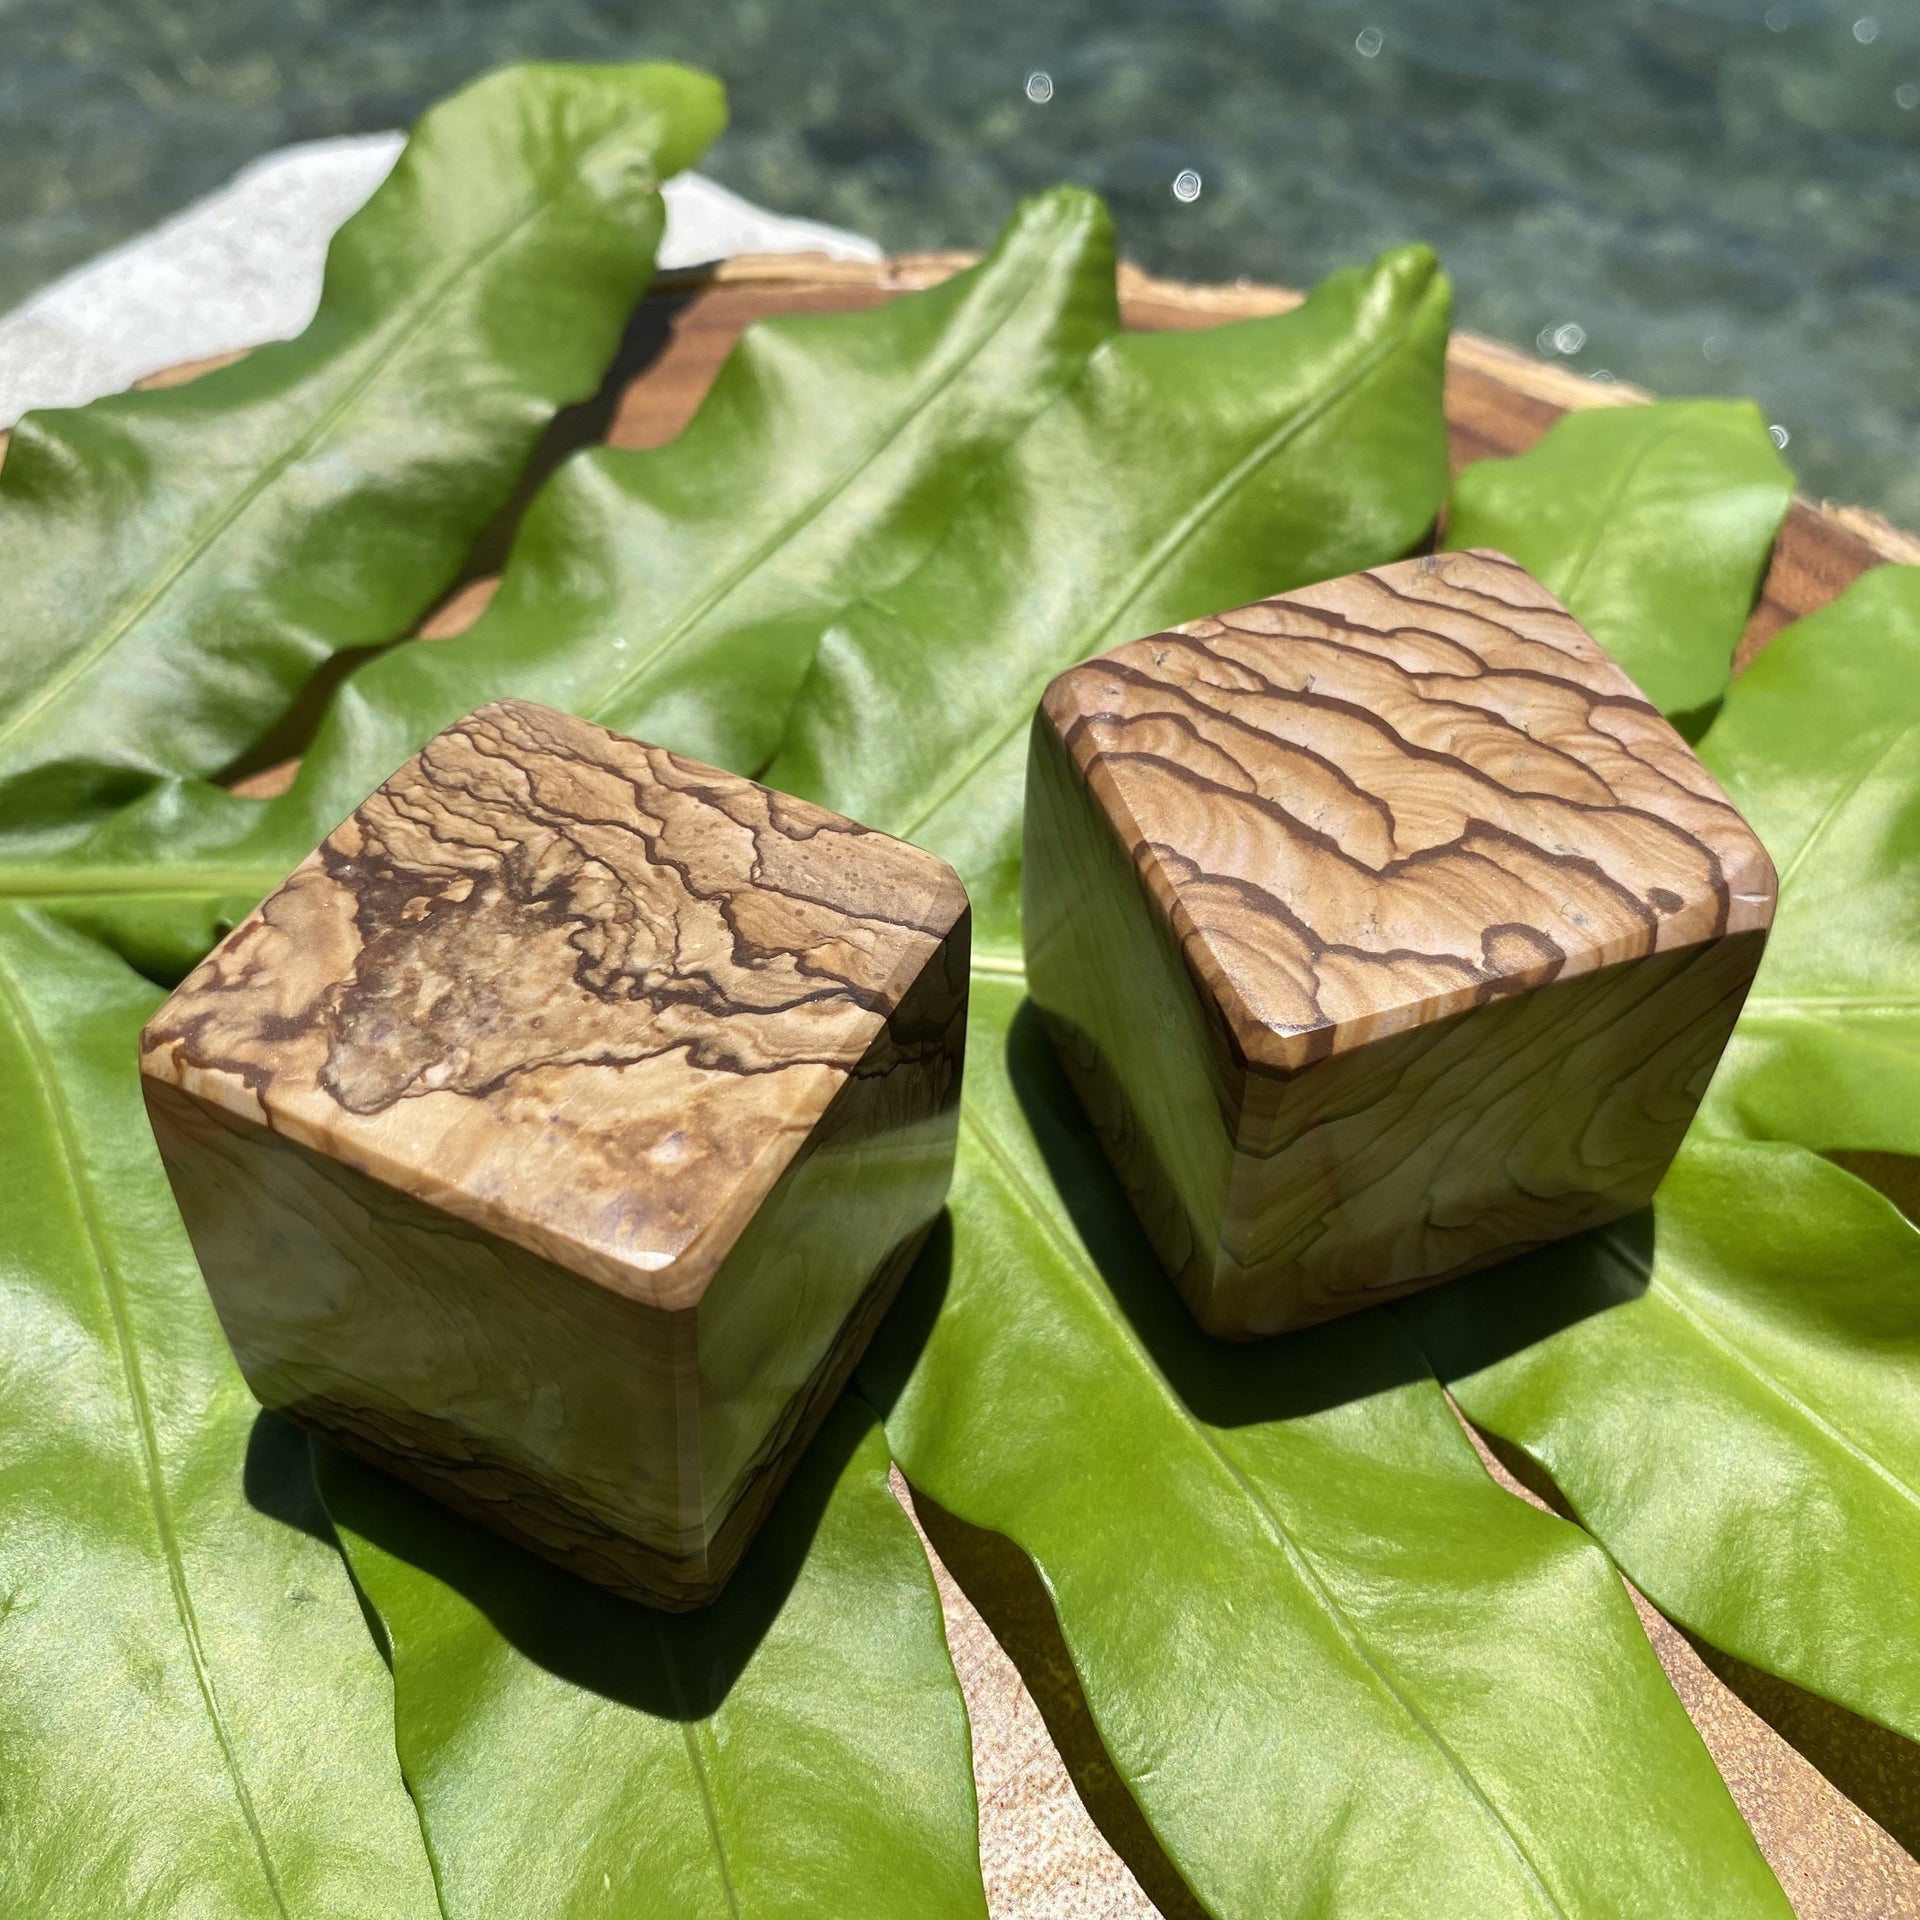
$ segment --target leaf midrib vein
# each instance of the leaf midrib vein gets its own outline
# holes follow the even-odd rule
[[[579,176],[597,153],[626,135],[637,121],[652,116],[635,114],[582,149],[570,177],[551,190],[535,195],[511,223],[457,261],[423,294],[331,406],[265,467],[236,490],[211,521],[205,522],[143,594],[136,596],[123,615],[75,655],[8,719],[0,721],[0,747],[13,738],[106,656],[213,547],[220,537],[294,465],[321,442],[418,337],[453,286],[477,272],[543,212],[579,184]]]
[[[1765,1008],[1788,1011],[1807,1009],[1904,1010],[1920,1008],[1920,995],[1885,994],[1881,995],[1751,994],[1745,1004],[1748,1009]]]
[[[1883,765],[1913,736],[1914,728],[1909,724],[1898,729],[1871,761],[1848,776],[1841,784],[1778,878],[1776,897],[1784,906],[1790,883],[1813,847],[1828,832],[1839,813],[1867,782],[1877,776]]]
[[[716,1868],[731,1920],[741,1920],[741,1908],[729,1866],[715,1798],[699,1743],[699,1733],[680,1684],[680,1679],[664,1624],[656,1616],[651,1623],[675,1711],[684,1752],[696,1786],[711,1843]]]
[[[1370,352],[1356,358],[1347,372],[1250,450],[1162,535],[1106,606],[1077,636],[1071,665],[1090,656],[1111,633],[1118,620],[1180,547],[1250,476],[1347,397],[1364,378],[1402,346],[1411,333],[1425,295],[1395,331]],[[1061,668],[1051,666],[1028,684],[1030,691],[1013,704],[1013,719],[988,735],[982,747],[911,816],[889,830],[908,840],[973,779],[1015,733],[1027,724],[1040,693]]]
[[[1704,1339],[1734,1360],[1736,1364],[1846,1454],[1888,1484],[1908,1502],[1920,1508],[1920,1494],[1827,1417],[1818,1412],[1720,1328],[1655,1271],[1652,1256],[1609,1240],[1611,1256],[1644,1280],[1648,1291],[1672,1309]]]
[[[1890,1487],[1909,1504],[1920,1510],[1920,1494],[1838,1425],[1819,1412],[1692,1305],[1670,1283],[1653,1274],[1648,1265],[1649,1288],[1712,1345],[1728,1355],[1757,1382],[1766,1388],[1827,1440]]]
[[[1608,525],[1641,470],[1654,454],[1694,424],[1690,421],[1676,421],[1650,440],[1643,442],[1608,489],[1601,507],[1593,514],[1558,592],[1558,597],[1565,603],[1570,603],[1597,551]]]
[[[992,315],[979,340],[934,380],[915,387],[888,423],[871,434],[833,477],[690,606],[651,649],[635,661],[596,698],[593,718],[609,713],[675,647],[777,552],[793,544],[804,531],[815,524],[995,341],[1032,288],[1031,278],[1019,283]]]
[[[9,867],[0,862],[0,897],[24,902],[39,898],[135,898],[148,895],[183,896],[202,894],[225,896],[251,893],[257,900],[287,877],[282,869],[168,868],[85,868]],[[127,876],[128,884],[115,884],[115,876]]]
[[[216,1693],[164,1481],[157,1433],[131,1324],[122,1276],[108,1249],[104,1225],[85,1178],[72,1117],[24,995],[5,962],[0,957],[0,999],[21,1035],[55,1131],[93,1263],[108,1304],[129,1404],[134,1415],[138,1449],[173,1600],[201,1697],[277,1913],[285,1920],[291,1920],[277,1870]]]
[[[1307,1551],[1298,1543],[1265,1496],[1167,1382],[1131,1327],[1119,1326],[1118,1336],[1176,1416],[1246,1499],[1310,1597],[1314,1599],[1387,1698],[1438,1753],[1496,1831],[1552,1914],[1568,1920],[1565,1910],[1506,1819],[1441,1732],[1397,1682],[1332,1591]],[[1058,1259],[1097,1305],[1100,1290],[1086,1270],[1084,1258],[1054,1222],[1027,1179],[971,1106],[962,1102],[961,1123],[976,1137],[1016,1204],[1053,1248]]]

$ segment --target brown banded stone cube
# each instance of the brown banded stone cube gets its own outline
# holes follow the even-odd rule
[[[143,1034],[142,1083],[170,1179],[240,1367],[260,1400],[568,1568],[662,1606],[696,1605],[716,1592],[856,1359],[941,1206],[952,1168],[962,1061],[970,917],[964,890],[942,861],[821,809],[563,715],[511,700],[482,709],[441,734],[372,796],[180,986]]]
[[[1032,729],[1023,863],[1029,989],[1153,1244],[1203,1326],[1228,1337],[1263,1336],[1390,1298],[1620,1216],[1648,1200],[1694,1112],[1750,984],[1773,912],[1776,879],[1765,851],[1688,746],[1546,589],[1501,554],[1439,554],[1324,583],[1133,642],[1057,677]]]

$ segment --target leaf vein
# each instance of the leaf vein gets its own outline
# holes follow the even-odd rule
[[[60,1093],[58,1079],[21,988],[0,957],[0,1000],[21,1034],[55,1132],[91,1257],[108,1306],[129,1403],[134,1415],[139,1453],[175,1608],[201,1697],[277,1913],[285,1920],[290,1916],[277,1870],[215,1688],[164,1483],[157,1432],[127,1306],[123,1277],[109,1250],[104,1226],[85,1178],[72,1115]]]
[[[1651,1290],[1674,1310],[1708,1342],[1730,1356],[1758,1382],[1788,1406],[1831,1443],[1885,1483],[1910,1504],[1920,1508],[1920,1494],[1835,1423],[1803,1399],[1685,1299],[1670,1283],[1652,1275],[1650,1265],[1646,1265]]]
[[[1176,551],[1247,479],[1348,396],[1363,379],[1403,346],[1413,330],[1414,316],[1408,316],[1387,339],[1356,361],[1344,376],[1278,426],[1220,477],[1165,533],[1107,603],[1107,610],[1095,616],[1074,642],[1074,661],[1092,655]],[[1034,706],[1057,669],[1050,666],[1030,695],[1015,703],[1013,721],[989,734],[983,746],[906,821],[890,830],[908,840],[967,785],[1029,720]]]
[[[1430,1743],[1488,1821],[1552,1914],[1567,1920],[1566,1912],[1507,1820],[1445,1736],[1402,1687],[1333,1592],[1308,1551],[1295,1538],[1267,1498],[1180,1397],[1130,1328],[1122,1328],[1119,1335],[1176,1415],[1245,1498],[1309,1597],[1315,1601],[1382,1693]],[[962,1104],[962,1124],[972,1132],[993,1165],[1010,1197],[1052,1246],[1062,1265],[1089,1294],[1102,1291],[1084,1254],[1063,1233],[1012,1158],[970,1108]]]
[[[0,720],[1,746],[71,689],[75,682],[105,657],[160,600],[211,550],[220,537],[297,462],[313,450],[409,348],[433,318],[446,294],[517,238],[534,219],[570,189],[593,156],[627,133],[639,116],[632,117],[583,148],[572,174],[554,189],[534,196],[512,223],[458,260],[427,289],[336,400],[278,455],[241,485],[119,617],[76,654],[7,720]]]

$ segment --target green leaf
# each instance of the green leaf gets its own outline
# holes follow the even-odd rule
[[[966,1712],[947,1657],[932,1578],[912,1528],[889,1491],[887,1450],[869,1408],[845,1398],[816,1439],[764,1531],[719,1601],[695,1615],[666,1616],[588,1587],[339,1454],[323,1453],[322,1484],[356,1574],[391,1639],[400,1756],[432,1848],[449,1920],[608,1920],[832,1914],[845,1920],[984,1920]]]
[[[1169,1856],[1214,1915],[1779,1915],[1789,1911],[1668,1685],[1607,1558],[1575,1529],[1509,1497],[1485,1475],[1416,1349],[1378,1311],[1253,1348],[1209,1341],[1192,1323],[1138,1232],[1015,980],[977,976],[950,1264],[924,1260],[862,1371],[905,1472],[945,1508],[1014,1540],[1039,1566],[1101,1738]]]
[[[511,695],[538,700],[739,770],[754,772],[771,755],[821,630],[844,602],[907,571],[928,550],[990,458],[1060,391],[1117,323],[1110,217],[1093,196],[1065,188],[1027,202],[981,267],[868,313],[782,317],[747,330],[689,428],[671,445],[642,452],[596,449],[563,465],[527,513],[496,601],[460,639],[403,646],[368,664],[341,689],[291,792],[271,803],[247,801],[195,782],[164,785],[64,857],[0,870],[0,892],[43,901],[159,973],[176,975],[434,732],[486,700]]]
[[[1693,400],[1568,412],[1528,453],[1470,464],[1456,479],[1449,508],[1447,545],[1492,548],[1503,550],[1535,574],[1597,638],[1660,709],[1694,732],[1727,686],[1735,649],[1767,565],[1774,537],[1791,501],[1792,481],[1756,408],[1745,402]]]
[[[1661,1610],[1723,1652],[1920,1740],[1920,1232],[1863,1183],[1798,1146],[1692,1136],[1647,1213],[1395,1308],[1475,1423],[1524,1449],[1548,1472],[1574,1512]]]
[[[199,1916],[422,1916],[438,1911],[418,1824],[392,1757],[390,1680],[372,1645],[312,1486],[304,1439],[258,1413],[227,1352],[153,1147],[136,1081],[136,1036],[159,996],[112,956],[35,916],[5,909],[0,917],[0,1342],[7,1364],[0,1410],[0,1727],[4,1727],[6,1910],[40,1920]]]
[[[1780,908],[1766,958],[1713,1091],[1709,1116],[1716,1125],[1819,1150],[1920,1156],[1920,567],[1882,567],[1867,574],[1828,607],[1777,638],[1744,675],[1702,748],[1703,757],[1766,844],[1780,874]]]
[[[528,697],[720,765],[751,772],[771,757],[820,632],[843,604],[903,574],[930,547],[979,469],[1043,409],[1117,323],[1111,218],[1093,195],[1065,187],[1025,202],[982,264],[935,287],[866,312],[786,316],[757,323],[741,336],[692,422],[676,441],[644,452],[594,448],[565,463],[526,516],[496,598],[473,628],[452,642],[401,648],[345,686],[286,807],[322,833],[431,735],[487,699]]]
[[[1701,1117],[1648,1214],[1395,1307],[1474,1422],[1532,1455],[1630,1576],[1662,1610],[1725,1654],[1920,1741],[1920,1232],[1890,1202],[1819,1151],[1872,1172],[1914,1165],[1920,946],[1920,569],[1883,569],[1780,638],[1732,688],[1702,752],[1773,853],[1781,878],[1778,917],[1761,973]]]
[[[558,404],[591,392],[649,275],[664,216],[657,182],[695,159],[724,119],[719,84],[685,68],[527,66],[491,75],[427,114],[387,182],[334,239],[320,311],[305,333],[192,383],[28,416],[15,430],[0,477],[0,571],[9,591],[0,659],[0,830],[31,831],[98,814],[171,774],[214,775],[258,738],[330,653],[402,634],[448,586]]]
[[[768,781],[937,851],[955,865],[973,896],[976,950],[1016,952],[1019,828],[1028,723],[1046,682],[1071,663],[1160,627],[1405,553],[1433,522],[1445,481],[1445,440],[1439,393],[1450,293],[1428,250],[1410,247],[1330,279],[1297,311],[1202,333],[1116,334],[1095,351],[1078,379],[982,477],[936,550],[898,585],[872,597],[826,634]]]

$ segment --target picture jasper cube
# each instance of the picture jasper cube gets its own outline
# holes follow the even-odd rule
[[[1745,997],[1772,917],[1776,879],[1765,851],[1686,744],[1545,588],[1501,554],[1439,554],[1328,582],[1137,641],[1062,674],[1046,691],[1031,737],[1025,844],[1025,932],[1030,989],[1065,1067],[1154,1245],[1203,1327],[1230,1338],[1263,1336],[1375,1303],[1620,1216],[1646,1202],[1682,1138]]]
[[[540,707],[503,701],[452,725],[387,782],[184,982],[142,1035],[143,1087],[168,1173],[234,1353],[259,1400],[562,1565],[638,1599],[684,1608],[716,1593],[845,1378],[941,1207],[952,1170],[962,1065],[970,918],[962,885],[939,859],[816,807]]]

